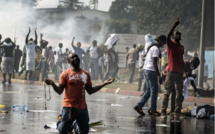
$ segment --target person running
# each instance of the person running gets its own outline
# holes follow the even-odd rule
[[[89,116],[86,102],[85,97],[85,90],[86,90],[88,94],[92,94],[98,91],[103,87],[107,85],[112,83],[115,79],[109,79],[100,85],[93,87],[92,88],[91,78],[88,72],[80,68],[80,60],[77,54],[73,53],[67,57],[68,61],[71,66],[72,67],[62,73],[59,80],[59,86],[58,86],[50,79],[45,79],[45,83],[52,86],[56,93],[61,94],[65,91],[63,104],[62,119],[57,122],[57,127],[58,131],[62,134],[66,134],[71,131],[72,121],[77,120],[78,125],[82,134],[87,134],[89,131]]]
[[[142,108],[148,100],[150,96],[151,98],[151,106],[148,112],[151,115],[159,116],[161,114],[157,112],[157,105],[158,87],[158,77],[159,79],[159,83],[162,84],[162,79],[158,68],[159,64],[159,61],[161,57],[161,53],[159,49],[161,47],[165,44],[166,44],[166,36],[164,35],[160,35],[159,37],[155,39],[158,42],[155,44],[153,44],[146,49],[148,49],[147,52],[144,65],[143,67],[144,71],[144,79],[146,84],[145,88],[146,92],[145,91],[142,97],[138,103],[134,108],[138,113],[144,116],[145,114],[142,110]]]
[[[10,38],[6,38],[3,42],[0,43],[0,48],[4,49],[3,50],[3,54],[2,58],[1,67],[3,75],[3,79],[2,83],[3,85],[6,81],[6,75],[7,73],[9,77],[8,79],[8,83],[11,84],[11,78],[14,68],[13,50],[14,50],[16,45],[14,44],[16,43],[12,42]]]
[[[167,44],[168,62],[168,71],[165,82],[165,90],[162,105],[162,113],[161,115],[165,117],[166,115],[166,114],[165,110],[168,105],[169,96],[171,92],[171,91],[175,86],[176,94],[176,101],[174,115],[175,118],[179,118],[181,109],[182,101],[183,80],[184,64],[183,56],[184,52],[184,46],[180,44],[181,37],[181,33],[175,29],[179,24],[179,17],[178,19],[174,24],[169,33],[167,37]],[[171,36],[172,36],[173,40],[171,40]]]

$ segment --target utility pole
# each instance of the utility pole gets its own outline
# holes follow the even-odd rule
[[[201,60],[200,64],[198,77],[198,87],[203,89],[203,85],[204,69],[204,62],[203,62],[205,58],[204,55],[205,57],[205,23],[206,17],[205,19],[206,15],[206,0],[202,0],[202,12],[201,23],[201,27],[200,42],[200,62]]]

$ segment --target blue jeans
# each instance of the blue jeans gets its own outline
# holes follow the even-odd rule
[[[91,76],[92,80],[98,80],[98,58],[92,58],[91,57],[90,62]]]
[[[158,88],[158,82],[157,75],[155,71],[145,70],[144,71],[144,78],[145,82],[144,85],[145,83],[144,89],[145,87],[145,91],[142,97],[138,103],[138,106],[142,108],[148,100],[150,96],[151,98],[151,105],[150,109],[152,112],[156,112],[157,105],[155,104],[157,104]]]
[[[69,116],[69,114],[71,107],[63,107],[62,114],[62,118],[61,120],[57,122],[57,128],[60,133],[61,134],[68,134],[68,132],[71,132],[73,122],[72,122],[68,120]],[[80,130],[81,134],[87,134],[89,131],[89,117],[87,108],[83,109],[77,109],[78,113],[78,115],[76,119],[77,122]]]

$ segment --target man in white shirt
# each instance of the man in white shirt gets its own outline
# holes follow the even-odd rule
[[[159,49],[161,47],[165,44],[166,44],[166,36],[164,35],[160,35],[159,37],[155,39],[158,42],[154,44],[153,44],[147,48],[145,62],[143,67],[144,71],[144,79],[146,84],[145,88],[146,92],[145,91],[141,99],[138,103],[134,108],[138,113],[144,116],[145,114],[142,110],[142,108],[148,100],[150,96],[151,98],[151,106],[148,112],[151,115],[159,116],[161,114],[157,112],[157,108],[156,103],[157,105],[158,87],[158,76],[159,78],[159,83],[162,84],[162,79],[158,68],[160,57],[161,59],[161,53]]]
[[[31,38],[28,40],[30,32],[31,32],[31,30],[29,27],[29,31],[26,37],[25,43],[27,44],[24,47],[23,54],[24,52],[24,59],[26,59],[26,67],[25,80],[27,80],[27,76],[29,73],[29,80],[34,80],[35,63],[36,55],[36,50],[35,50],[37,43],[37,28],[35,28],[35,40],[32,39],[34,38]]]
[[[91,74],[90,72],[92,80],[98,80],[98,58],[102,56],[101,54],[101,50],[100,49],[97,45],[97,41],[95,39],[92,43],[93,45],[88,48],[87,53],[89,53],[90,57],[90,64]]]

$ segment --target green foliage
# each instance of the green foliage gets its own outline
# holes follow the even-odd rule
[[[111,19],[105,23],[108,25],[109,29],[110,32],[113,33],[129,33],[131,32],[130,27],[131,27],[130,25],[130,21],[125,19],[121,19],[115,20],[116,19]]]
[[[99,120],[101,121],[94,122],[89,124],[89,127],[91,127],[103,125],[103,120]]]
[[[172,26],[178,17],[180,18],[180,25],[176,29],[182,32],[182,42],[186,48],[191,50],[197,47],[192,47],[199,45],[200,34],[201,14],[201,8],[202,0],[117,0],[113,2],[109,12],[112,19],[118,22],[111,25],[111,30],[118,29],[119,21],[135,21],[138,28],[138,34],[145,34],[149,33],[157,35],[161,34],[165,34],[167,35]]]

